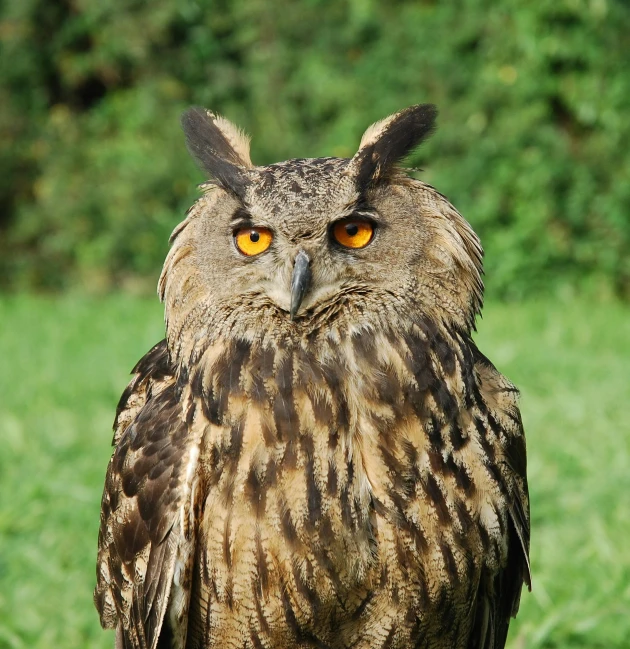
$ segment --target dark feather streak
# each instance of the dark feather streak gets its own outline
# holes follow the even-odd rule
[[[198,107],[191,107],[182,116],[181,123],[185,134],[187,147],[191,155],[197,162],[202,170],[206,171],[210,176],[220,183],[223,188],[229,191],[242,200],[250,181],[250,174],[244,166],[244,162],[239,156],[216,124],[213,118],[205,109]]]
[[[394,165],[408,155],[433,131],[437,111],[434,105],[424,104],[410,107],[398,113],[394,119],[388,124],[375,142],[363,147],[357,155],[359,167],[356,177],[356,183],[359,193],[363,194],[367,189],[385,178]]]

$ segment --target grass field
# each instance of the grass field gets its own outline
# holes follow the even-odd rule
[[[101,488],[110,452],[111,424],[116,403],[134,363],[162,334],[161,308],[156,302],[117,296],[101,299],[15,297],[0,300],[0,648],[74,649],[113,647],[113,635],[101,631],[91,599]],[[532,541],[533,593],[524,593],[519,617],[511,629],[509,648],[630,648],[630,417],[630,308],[615,304],[594,305],[576,301],[487,306],[477,339],[481,348],[522,390],[522,412],[528,436],[530,485],[532,500]]]

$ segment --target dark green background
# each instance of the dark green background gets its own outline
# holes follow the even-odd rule
[[[195,184],[203,179],[187,156],[178,124],[181,111],[191,103],[212,107],[251,133],[254,163],[266,163],[290,157],[353,154],[364,129],[372,122],[415,102],[434,102],[440,108],[439,131],[410,161],[425,168],[422,177],[448,196],[481,235],[486,251],[487,283],[494,296],[513,297],[551,291],[594,290],[630,295],[630,4],[625,0],[478,0],[445,2],[284,0],[154,1],[106,0],[6,0],[1,4],[0,33],[0,288],[108,290],[113,287],[152,288],[167,248],[167,236],[195,197]]]
[[[201,104],[223,113],[252,134],[253,161],[264,163],[297,156],[352,155],[368,124],[414,102],[435,102],[440,108],[439,131],[409,162],[426,170],[420,175],[450,197],[482,237],[486,250],[488,302],[475,339],[484,353],[521,388],[531,494],[533,593],[523,593],[521,612],[510,629],[509,649],[628,649],[630,634],[630,439],[627,410],[630,369],[630,0],[474,0],[424,2],[311,0],[203,0],[0,0],[0,649],[112,649],[112,632],[102,633],[92,602],[100,503],[116,404],[133,365],[164,333],[162,309],[153,293],[170,232],[194,199],[202,176],[188,157],[178,123],[181,111],[190,104]],[[69,289],[61,295],[32,295]],[[524,299],[501,304],[496,298]]]

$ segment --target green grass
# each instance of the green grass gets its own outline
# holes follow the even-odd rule
[[[91,599],[101,487],[110,450],[111,426],[115,405],[134,361],[162,336],[161,308],[156,302],[123,297],[97,299],[16,297],[0,299],[0,566],[0,648],[58,648],[113,647],[113,635],[101,631]],[[616,304],[576,302],[487,306],[477,338],[481,348],[522,390],[522,411],[528,435],[532,505],[532,559],[534,591],[523,595],[521,612],[510,633],[510,648],[627,648],[630,635],[630,427],[626,412],[630,402],[630,308]]]

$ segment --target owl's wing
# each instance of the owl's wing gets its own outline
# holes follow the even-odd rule
[[[529,522],[529,502],[526,472],[526,452],[524,431],[517,403],[518,392],[511,383],[500,374],[486,357],[474,347],[473,352],[476,359],[475,367],[480,383],[480,391],[489,407],[486,425],[505,439],[502,456],[497,462],[498,470],[496,474],[508,505],[507,552],[507,562],[503,569],[492,578],[482,577],[477,595],[475,622],[468,649],[504,649],[510,621],[518,611],[523,583],[531,588],[531,578],[529,560],[530,527]]]
[[[103,628],[117,628],[116,649],[155,649],[157,644],[174,578],[183,587],[176,597],[184,620],[188,601],[185,584],[194,545],[191,496],[198,439],[190,433],[183,417],[173,369],[170,364],[166,341],[162,341],[147,353],[133,370],[135,375],[120,399],[114,426],[114,452],[108,467],[102,501],[98,547],[97,582],[94,597]]]

